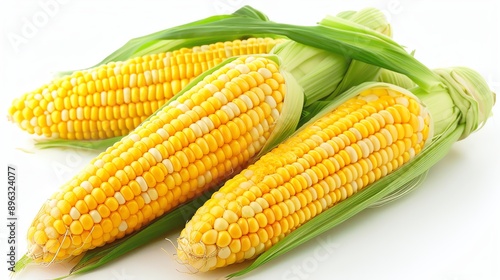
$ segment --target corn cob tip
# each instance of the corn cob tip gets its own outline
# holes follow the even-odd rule
[[[466,127],[460,139],[464,139],[469,135],[483,126],[491,115],[492,109],[496,100],[496,95],[489,87],[485,79],[475,70],[465,67],[448,67],[434,70],[443,80],[451,97],[463,116],[463,121]]]

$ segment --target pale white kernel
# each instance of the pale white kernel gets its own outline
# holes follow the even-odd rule
[[[245,259],[249,259],[253,257],[255,254],[255,249],[256,248],[252,247],[244,253],[244,257]]]
[[[72,219],[75,220],[79,219],[81,215],[81,213],[74,207],[71,208],[69,213]]]
[[[357,143],[361,150],[362,154],[362,158],[367,158],[370,154],[370,150],[368,146],[365,141],[358,141]]]
[[[122,194],[119,192],[115,192],[114,197],[118,202],[121,205],[125,203],[126,201]]]
[[[173,108],[177,107],[180,103],[176,100],[175,100],[171,102],[170,101],[169,106]]]
[[[338,174],[334,174],[333,176],[332,174],[332,177],[335,183],[335,185],[334,189],[339,188],[341,185],[341,180]]]
[[[251,136],[254,141],[260,136],[259,133],[258,129],[255,127],[251,127],[253,128],[249,131]]]
[[[276,108],[277,104],[275,100],[272,96],[266,96],[264,101],[273,109],[274,108]]]
[[[174,172],[174,168],[172,162],[171,163],[170,159],[164,159],[162,162],[166,168],[168,173],[169,173],[169,174]]]
[[[261,242],[261,243],[258,244],[255,248],[255,254],[258,255],[262,253],[265,249],[265,244]]]
[[[158,198],[158,194],[155,188],[149,188],[147,192],[149,196],[151,199],[152,200],[157,200]]]
[[[366,143],[365,144],[368,148],[368,153],[371,154],[374,150],[374,146],[372,142],[369,138],[365,138],[367,139],[363,139],[362,142]]]
[[[370,102],[378,100],[379,98],[378,96],[374,94],[371,94],[369,95],[357,97],[359,98],[366,101],[366,102]]]
[[[310,177],[312,181],[312,184],[316,184],[319,180],[319,179],[316,173],[314,172],[311,172],[307,173]]]
[[[218,78],[218,80],[220,80],[227,83],[228,82],[230,81],[229,77],[225,74],[221,74]],[[232,56],[231,54],[230,56]]]
[[[324,142],[323,138],[322,138],[318,135],[314,134],[309,137],[309,138],[314,141],[319,145]]]
[[[164,67],[170,67],[171,65],[169,57],[171,56],[167,56],[163,58],[163,61]]]
[[[370,135],[368,139],[370,140],[373,145],[374,148],[373,151],[377,152],[376,151],[380,150],[380,143],[379,139],[375,136],[374,135]]]
[[[40,100],[44,98],[43,97],[41,94],[38,93],[34,95],[34,99],[36,100]]]
[[[143,199],[145,204],[149,204],[151,201],[151,199],[147,193],[141,193],[141,195]]]
[[[357,161],[358,160],[358,156],[355,149],[350,146],[346,146],[345,149],[345,150],[348,154],[351,160],[351,163],[353,163]]]
[[[247,95],[243,94],[238,97],[238,98],[242,100],[245,104],[246,105],[248,110],[253,108],[254,106],[254,105],[251,99]]]
[[[279,111],[275,108],[271,110],[271,116],[274,120],[275,122],[279,119],[280,115]]]
[[[269,131],[270,128],[268,123],[266,119],[264,119],[261,123],[262,127],[264,131]]]
[[[89,213],[89,214],[93,220],[95,224],[96,223],[100,223],[102,219],[102,218],[98,211],[96,210],[91,210]]]
[[[189,127],[193,132],[197,138],[201,137],[203,134],[203,133],[200,127],[195,123],[194,123],[189,126]]]
[[[312,186],[313,182],[311,178],[308,173],[304,172],[300,174],[302,175],[301,176],[305,178],[303,179],[305,179],[307,183],[307,187],[308,187]]]
[[[210,131],[208,127],[204,121],[198,120],[196,123],[201,130],[203,135],[204,134],[209,133]]]
[[[55,107],[54,102],[49,102],[47,105],[47,112],[52,113],[55,109]]]
[[[391,145],[393,142],[393,138],[390,132],[385,128],[384,128],[380,130],[380,133],[386,138],[387,144],[387,145]]]
[[[80,184],[80,188],[81,187],[88,193],[90,193],[93,189],[93,187],[89,181],[84,181]]]
[[[245,64],[240,64],[238,65],[234,68],[240,72],[240,73],[245,74],[249,73],[250,71],[249,67]]]
[[[335,153],[335,151],[333,147],[327,143],[322,143],[318,146],[321,148],[325,150],[330,157],[334,155]]]
[[[164,129],[163,128],[159,128],[156,132],[157,134],[161,136],[163,140],[167,140],[169,136],[168,132]]]
[[[213,84],[207,84],[203,87],[206,89],[207,89],[213,94],[219,91],[219,89]]]
[[[152,71],[151,69],[151,74],[153,83],[156,84],[159,82],[159,78],[158,71],[157,69],[153,69]]]
[[[215,92],[213,96],[216,98],[224,105],[228,103],[228,101],[225,95],[219,91],[217,92]]]
[[[421,143],[423,140],[423,134],[421,132],[417,132],[417,143]]]
[[[266,199],[265,199],[261,197],[260,197],[256,199],[256,201],[262,208],[263,209],[269,208],[269,204]]]
[[[409,100],[405,97],[399,96],[401,97],[397,97],[395,101],[396,101],[397,104],[400,104],[406,107],[410,106],[409,105]]]
[[[35,127],[34,126],[34,130],[35,134],[40,135],[42,134],[41,127],[37,127],[39,126]]]
[[[235,116],[239,116],[241,113],[241,112],[239,108],[235,103],[231,102],[230,101],[227,105],[232,111],[233,112]]]
[[[122,232],[127,230],[128,228],[128,226],[126,222],[124,221],[122,221],[119,226],[118,228],[120,232],[121,230]]]
[[[51,199],[48,203],[49,207],[52,208],[56,207],[58,200],[56,199]]]
[[[372,117],[379,123],[381,127],[384,127],[386,123],[384,117],[382,117],[379,113],[375,113],[370,116]]]
[[[65,122],[69,120],[69,113],[67,109],[63,109],[61,112],[61,120]]]
[[[249,205],[253,210],[255,214],[261,213],[263,210],[260,204],[254,201],[252,201]]]
[[[230,256],[231,252],[230,248],[228,247],[224,247],[220,249],[219,248],[218,257],[222,259],[226,259]]]
[[[148,71],[144,71],[144,75],[146,83],[146,85],[151,85],[152,83],[152,81],[151,72],[147,70]]]
[[[114,72],[115,76],[117,76],[121,74],[121,66],[122,65],[118,64],[114,67]]]
[[[148,151],[155,159],[158,163],[162,161],[162,156],[160,152],[155,148],[150,148]]]
[[[31,122],[29,122],[32,127],[36,127],[37,125],[37,119],[38,118],[34,117],[29,121]]]
[[[213,177],[211,172],[209,171],[207,171],[204,176],[205,176],[205,180],[207,184],[211,183],[213,181]]]
[[[201,121],[203,121],[209,129],[211,132],[215,127],[212,121],[207,117],[203,117],[202,116]]]
[[[341,187],[340,189],[341,195],[341,199],[343,200],[347,198],[347,192],[345,188],[346,187]]]
[[[254,216],[255,214],[255,213],[252,207],[251,207],[247,205],[245,205],[244,207],[243,205],[241,212],[242,210],[242,217],[245,218],[249,218]]]
[[[177,106],[175,107],[177,108],[183,112],[184,113],[185,113],[190,110],[188,106],[184,104],[180,104]]]
[[[233,111],[229,106],[225,105],[224,104],[221,108],[221,110],[225,112],[228,116],[229,120],[235,119],[234,118],[235,116]]]
[[[348,129],[350,130],[349,131],[353,133],[358,141],[362,139],[362,135],[358,129],[352,127]]]
[[[130,74],[129,79],[129,87],[132,88],[136,87],[137,85],[137,75],[135,73],[131,73],[133,74]]]
[[[425,126],[425,122],[423,117],[419,116],[417,116],[418,123],[418,127],[417,131],[419,131],[419,132],[423,130]]]
[[[415,155],[416,154],[415,151],[413,147],[408,150],[408,152],[411,160]]]
[[[137,134],[133,133],[128,136],[130,140],[134,141],[135,142],[139,141],[140,140],[140,136]]]
[[[50,127],[53,123],[50,115],[46,115],[46,122],[47,126],[48,126]]]
[[[393,124],[394,122],[394,118],[391,113],[386,110],[383,110],[378,113],[384,118],[384,119],[387,124]]]
[[[137,176],[135,179],[138,184],[140,185],[141,189],[141,191],[145,192],[146,190],[147,192],[148,186],[145,180],[142,176]]]
[[[203,176],[198,176],[197,179],[197,184],[198,188],[205,186],[205,176],[201,175]]]
[[[257,72],[262,75],[264,79],[268,79],[272,77],[272,73],[269,69],[265,68],[259,68]]]
[[[131,91],[129,87],[125,87],[123,90],[124,102],[126,104],[130,103],[131,101]]]
[[[94,166],[96,166],[98,168],[102,168],[104,164],[104,161],[102,159],[98,159],[94,162]]]
[[[238,215],[232,211],[230,210],[225,210],[223,214],[223,218],[229,223],[233,223],[237,222],[238,218]]]
[[[219,218],[216,219],[214,223],[214,229],[217,231],[223,231],[227,229],[229,225],[227,221],[224,219],[219,217]]]
[[[246,190],[250,189],[253,185],[252,183],[248,181],[243,181],[245,182],[240,183],[238,187],[239,189]],[[249,178],[248,176],[247,178]]]
[[[46,234],[49,239],[55,239],[59,237],[59,233],[56,231],[54,227],[46,227],[45,230],[44,230]]]
[[[58,94],[56,90],[53,90],[51,93],[51,94],[54,99],[58,97]]]
[[[249,63],[254,61],[255,59],[255,57],[254,56],[250,56],[245,59],[245,63]]]
[[[84,118],[83,108],[81,107],[77,107],[76,111],[76,115],[78,120],[83,120]]]
[[[76,86],[77,82],[77,79],[73,77],[73,78],[70,79],[70,82],[73,87]],[[97,72],[94,71],[92,74],[96,73],[95,74],[97,75]],[[95,78],[92,79],[96,80]],[[95,77],[97,78],[97,76]]]
[[[248,179],[250,179],[254,174],[255,173],[251,170],[248,170],[248,169],[244,171],[243,176],[244,176]]]
[[[227,68],[230,69],[235,69],[233,68],[237,65],[235,63],[231,62],[232,63],[228,63],[223,66]]]
[[[350,182],[350,183],[353,190],[353,193],[356,193],[358,190],[358,185],[356,181],[354,181]]]
[[[106,106],[107,104],[107,92],[103,91],[100,95],[101,95],[101,106]]]

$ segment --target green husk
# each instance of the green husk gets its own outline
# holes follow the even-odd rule
[[[339,224],[363,210],[371,206],[383,205],[405,194],[416,186],[420,185],[427,171],[447,154],[455,142],[466,137],[483,125],[490,115],[495,99],[495,94],[491,92],[483,78],[476,72],[466,67],[440,69],[436,71],[442,78],[447,87],[440,90],[436,93],[428,93],[422,90],[412,90],[429,109],[433,122],[447,121],[448,125],[443,125],[443,129],[437,132],[421,153],[417,155],[408,163],[342,202],[327,210],[294,231],[261,255],[248,267],[228,276],[228,278],[241,276],[251,271],[277,257],[310,240]],[[440,113],[440,102],[428,98],[434,94],[441,97],[448,95],[451,99],[455,107],[459,109],[460,114],[448,116]],[[356,87],[344,94],[340,98],[348,98],[357,92],[364,90],[368,87],[384,85],[376,83],[367,84]],[[326,106],[319,114],[309,121],[313,121],[318,118],[324,113],[332,110],[337,107],[340,101],[336,99],[334,103]],[[385,86],[404,92],[402,88],[388,84]]]
[[[386,69],[381,69],[375,81],[388,83],[396,85],[406,89],[410,89],[416,87],[416,85],[411,79],[404,75],[393,71],[390,71]]]

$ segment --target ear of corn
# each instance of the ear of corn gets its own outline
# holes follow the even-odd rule
[[[365,91],[309,125],[231,179],[199,209],[181,233],[178,252],[179,258],[201,272],[254,258],[278,242],[291,232],[332,206],[346,199],[409,161],[422,150],[431,132],[430,117],[427,111],[416,98],[391,90],[375,87]]]
[[[28,232],[29,254],[34,260],[48,263],[77,255],[86,250],[106,244],[133,232],[174,207],[198,195],[239,169],[264,146],[281,114],[284,98],[288,93],[277,63],[268,58],[239,57],[226,63],[205,76],[203,80],[170,102],[136,130],[98,156],[78,175],[66,184],[47,201]],[[297,95],[303,96],[300,90]]]
[[[448,121],[448,126],[427,140],[428,144],[407,163],[372,182],[365,188],[360,190],[359,186],[365,186],[355,181],[358,193],[349,197],[350,190],[354,192],[353,185],[346,184],[347,188],[343,191],[328,194],[323,187],[324,183],[317,184],[325,174],[325,169],[306,161],[312,168],[304,170],[301,175],[307,177],[302,181],[304,187],[312,183],[316,188],[310,188],[299,192],[279,178],[289,175],[289,170],[296,170],[299,165],[287,169],[286,163],[294,156],[288,156],[299,149],[298,145],[287,151],[283,145],[277,148],[274,153],[262,157],[261,161],[266,161],[269,165],[276,164],[277,168],[271,173],[260,168],[258,163],[249,167],[229,181],[202,206],[182,232],[179,241],[179,257],[200,271],[229,264],[246,257],[244,252],[233,255],[233,249],[238,248],[233,241],[239,239],[242,245],[245,238],[244,231],[252,242],[245,241],[246,248],[254,248],[249,250],[248,256],[264,251],[249,267],[228,276],[229,278],[242,275],[283,254],[339,224],[359,212],[408,185],[417,184],[431,167],[447,154],[453,143],[479,128],[487,119],[491,112],[495,97],[482,77],[475,71],[465,68],[449,68],[437,70],[444,79],[454,78],[443,82],[448,85],[447,90],[439,90],[433,93],[444,98],[446,94],[452,97],[454,107],[459,107],[460,114],[454,119],[439,114],[439,98],[428,98],[434,94],[419,90],[414,91],[422,102],[428,107],[431,116],[430,129],[434,122]],[[200,232],[196,227],[200,213],[210,210],[223,202],[219,199],[227,193],[232,193],[233,201],[240,202],[248,202],[253,211],[246,207],[245,215],[254,213],[253,217],[246,217],[248,226],[240,233],[233,224],[224,231],[217,231],[217,242],[220,232],[225,244],[212,243],[208,238],[197,240],[192,232]],[[325,135],[325,130],[310,130],[320,121],[331,113],[330,111],[361,91],[382,87],[392,92],[407,92],[401,88],[386,84],[370,84],[357,87],[343,94],[314,118],[289,141],[300,135],[308,135],[313,141],[304,140],[301,147],[308,146]],[[202,220],[213,226],[204,226],[203,230],[213,235],[213,230],[222,223],[217,217],[209,220]],[[336,200],[346,198],[325,211],[324,205]],[[237,225],[243,224],[243,206],[240,215],[236,216]],[[276,236],[276,229],[283,231],[283,225],[290,233]],[[230,209],[223,207],[223,218],[233,216],[228,214]],[[334,180],[327,179],[329,188],[339,184]],[[270,209],[282,215],[273,220]],[[353,173],[366,178],[362,168]],[[226,249],[222,249],[229,239],[229,256]],[[257,184],[245,183],[258,178]],[[316,214],[303,226],[297,226]],[[357,160],[364,160],[363,156],[358,153]],[[269,228],[269,216],[274,223]],[[251,233],[249,218],[254,227]],[[225,232],[239,234],[228,236]],[[334,154],[340,159],[341,152]],[[467,127],[475,128],[468,132]],[[327,147],[323,142],[319,146]],[[261,240],[267,240],[262,246]],[[309,158],[314,160],[314,153]],[[310,152],[301,156],[305,158]],[[256,232],[257,236],[249,237]],[[319,151],[318,146],[313,151]],[[301,203],[288,203],[297,201]],[[303,210],[301,214],[297,209]],[[260,208],[253,202],[257,202]],[[368,159],[373,158],[371,154]]]
[[[72,74],[55,80],[13,101],[9,112],[11,120],[28,132],[52,138],[87,140],[108,138],[126,135],[164,104],[196,77],[230,57],[240,55],[269,53],[274,46],[285,41],[281,39],[263,38],[250,38],[245,40],[238,40],[222,42],[190,48],[182,48],[172,52],[160,53],[133,58],[122,62],[111,62],[93,69],[78,71]]]

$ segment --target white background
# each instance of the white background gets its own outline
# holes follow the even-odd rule
[[[9,0],[0,3],[1,38],[0,67],[0,115],[4,116],[12,99],[49,81],[53,72],[91,66],[132,38],[219,13],[229,13],[246,3],[262,11],[275,21],[313,25],[326,14],[335,14],[344,10],[373,6],[385,11],[392,23],[395,39],[410,50],[416,50],[416,57],[431,68],[459,65],[468,66],[480,72],[496,92],[500,92],[500,64],[499,3],[494,1],[420,1],[398,0],[362,1],[256,1],[234,0],[190,1],[60,1],[55,12],[20,45],[13,44],[9,39],[15,34],[22,36],[21,29],[43,11],[42,5],[49,0],[25,1]],[[401,199],[382,208],[367,210],[318,238],[265,265],[248,275],[248,279],[426,279],[439,280],[500,279],[500,190],[499,186],[500,162],[500,109],[496,106],[492,117],[481,131],[454,145],[448,156],[433,168],[423,186]],[[28,226],[45,199],[93,157],[95,153],[67,150],[38,150],[33,147],[32,137],[1,117],[1,185],[5,187],[1,190],[0,225],[0,269],[6,273],[7,235],[6,230],[6,171],[8,163],[16,165],[19,171],[18,188],[18,257],[25,253],[25,236]],[[234,266],[211,273],[191,275],[170,256],[163,252],[162,247],[173,253],[171,244],[159,239],[94,272],[78,277],[82,279],[216,279],[247,265]],[[59,264],[48,267],[29,267],[17,279],[46,279],[64,275],[71,266]],[[177,231],[165,235],[175,240]]]

